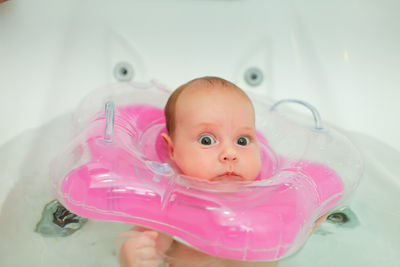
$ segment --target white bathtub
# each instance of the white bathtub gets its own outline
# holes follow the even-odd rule
[[[306,100],[318,108],[324,120],[332,123],[345,130],[358,147],[365,159],[365,178],[354,196],[351,207],[361,224],[354,228],[336,227],[326,222],[297,255],[283,261],[280,266],[400,266],[399,196],[400,192],[400,140],[399,108],[400,86],[400,20],[396,17],[400,6],[399,1],[336,1],[332,3],[317,1],[269,1],[263,0],[189,1],[85,1],[15,0],[0,4],[0,176],[0,266],[117,266],[116,253],[118,244],[114,242],[118,233],[129,228],[127,224],[91,221],[81,230],[66,238],[45,238],[33,232],[45,204],[54,198],[49,182],[48,167],[50,161],[68,140],[71,112],[87,93],[98,87],[117,82],[113,74],[115,64],[128,61],[134,68],[134,81],[148,81],[155,78],[172,89],[187,80],[204,75],[217,75],[233,81],[245,89],[265,97],[277,100],[290,97]],[[255,87],[248,86],[242,77],[249,67],[258,67],[265,76],[262,84]]]

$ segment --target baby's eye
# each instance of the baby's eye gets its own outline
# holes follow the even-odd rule
[[[241,146],[245,146],[249,144],[250,143],[250,139],[248,137],[242,136],[238,138],[236,142],[237,144]]]
[[[206,146],[214,144],[216,142],[214,138],[212,136],[208,135],[204,135],[200,137],[198,141],[203,145],[207,145]]]

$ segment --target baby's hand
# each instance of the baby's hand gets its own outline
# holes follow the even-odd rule
[[[172,242],[172,238],[155,231],[140,227],[136,227],[122,235],[128,237],[128,239],[124,241],[120,248],[119,257],[120,262],[121,266],[128,267],[157,267],[161,264],[163,255],[170,246]]]

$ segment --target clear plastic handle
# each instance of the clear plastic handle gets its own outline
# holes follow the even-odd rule
[[[270,111],[274,111],[280,104],[285,103],[295,103],[300,104],[306,107],[311,111],[314,118],[315,125],[315,129],[318,130],[323,130],[322,120],[318,111],[315,107],[308,103],[304,101],[295,99],[283,99],[273,104],[273,105],[270,109]]]
[[[113,141],[114,122],[115,110],[115,105],[113,101],[107,101],[105,105],[105,122],[104,139],[104,143],[112,143]]]

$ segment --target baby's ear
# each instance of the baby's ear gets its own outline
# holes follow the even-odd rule
[[[174,148],[173,144],[172,139],[167,133],[162,133],[161,136],[166,145],[167,145],[169,157],[173,160],[174,152]]]

